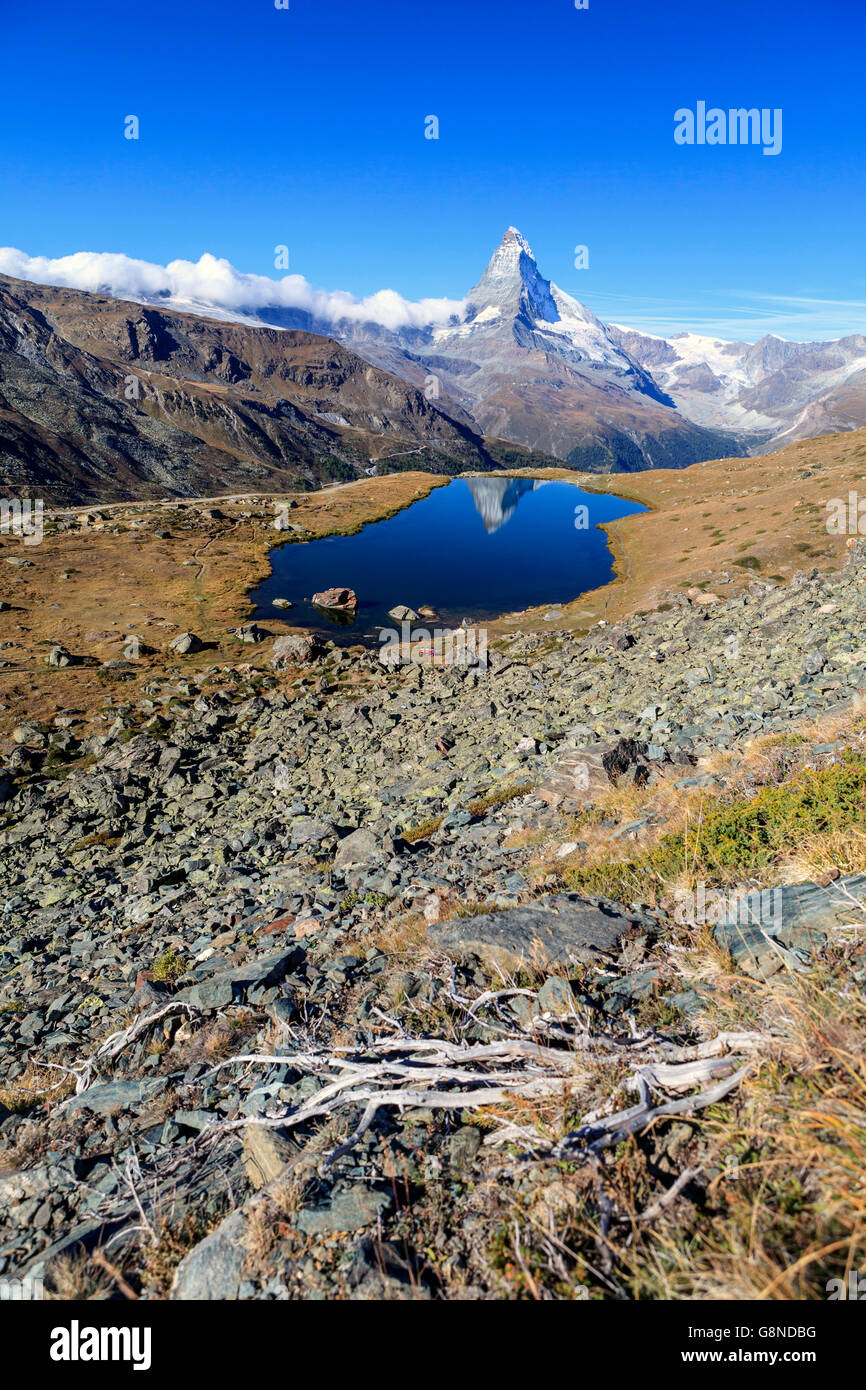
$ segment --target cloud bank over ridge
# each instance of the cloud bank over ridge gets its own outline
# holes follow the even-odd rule
[[[256,310],[271,307],[298,310],[324,322],[374,322],[389,330],[444,324],[463,311],[464,301],[441,299],[408,300],[388,288],[359,300],[346,291],[317,290],[301,275],[291,274],[278,278],[240,272],[227,260],[205,252],[198,261],[176,260],[164,266],[116,253],[79,252],[59,258],[32,257],[13,247],[0,248],[0,273],[40,284],[65,287],[134,300],[164,299],[175,307],[217,305],[234,315],[255,319]]]

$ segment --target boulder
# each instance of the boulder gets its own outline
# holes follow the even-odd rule
[[[279,637],[275,641],[271,652],[270,665],[275,669],[284,669],[293,665],[309,663],[317,659],[321,653],[321,647],[314,635],[297,633]]]
[[[824,885],[809,881],[730,896],[725,918],[714,927],[715,940],[728,951],[737,969],[757,978],[767,978],[785,967],[807,960],[813,951],[825,943],[827,934],[847,925],[861,926],[862,914],[856,903],[866,898],[866,875],[852,875]]]
[[[57,668],[66,667],[72,664],[73,659],[70,653],[61,644],[56,644],[50,650],[45,659],[45,664],[49,666]]]
[[[420,614],[409,607],[398,605],[388,611],[388,616],[396,622],[414,622],[419,621]]]
[[[138,1106],[150,1096],[165,1088],[165,1081],[161,1078],[147,1078],[142,1081],[110,1081],[93,1085],[80,1094],[72,1097],[64,1106],[64,1113],[68,1116],[83,1109],[101,1115],[107,1115]]]
[[[257,1190],[277,1178],[292,1156],[298,1153],[297,1146],[279,1129],[253,1124],[245,1128],[243,1142],[243,1163],[252,1186]]]
[[[376,836],[368,829],[359,829],[344,837],[338,844],[334,860],[334,868],[338,870],[361,864],[371,863],[380,857],[380,849]]]
[[[356,610],[358,605],[358,600],[354,591],[349,588],[334,587],[313,595],[312,600],[313,605],[324,610],[342,612],[352,612]]]
[[[387,1193],[357,1186],[333,1194],[328,1203],[301,1211],[297,1219],[298,1228],[306,1235],[315,1237],[336,1232],[360,1230],[377,1222],[392,1206],[391,1196]]]
[[[239,966],[227,967],[212,956],[200,970],[203,977],[178,993],[175,997],[190,1003],[205,1012],[214,1012],[234,1002],[241,1002],[244,996],[251,1002],[259,1002],[267,990],[281,979],[289,966],[297,961],[296,949],[292,948],[264,956],[254,957]]]
[[[544,800],[566,812],[592,805],[624,776],[638,786],[645,783],[649,775],[647,746],[638,740],[630,738],[622,738],[564,750],[557,759],[543,785],[538,788],[536,794]]]
[[[241,1210],[234,1212],[183,1258],[177,1268],[169,1297],[175,1301],[237,1300],[247,1253],[245,1242],[247,1219]]]
[[[169,643],[169,650],[181,655],[196,653],[202,650],[202,643],[198,636],[191,632],[184,632],[172,639]]]
[[[254,622],[248,622],[234,629],[234,635],[241,641],[245,643],[257,643],[262,641],[268,634],[264,631]]]

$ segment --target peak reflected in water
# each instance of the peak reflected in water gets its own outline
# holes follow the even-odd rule
[[[521,498],[526,494],[548,485],[546,480],[539,480],[515,478],[479,478],[464,479],[469,490],[487,533],[492,534],[506,524],[513,515]]]
[[[464,620],[477,623],[544,604],[561,604],[610,581],[613,559],[599,523],[643,510],[640,505],[608,494],[586,494],[572,483],[559,480],[481,476],[451,480],[391,517],[367,524],[354,534],[326,536],[306,543],[279,546],[271,555],[273,573],[252,596],[255,618],[264,621],[269,632],[280,628],[273,600],[293,604],[285,620],[291,628],[315,629],[338,644],[378,646],[380,630],[394,628],[391,612],[399,607],[435,610],[435,625],[457,629]],[[311,602],[310,595],[338,586],[354,589],[359,603],[351,622],[339,627]],[[586,509],[590,524],[576,525],[576,508]]]

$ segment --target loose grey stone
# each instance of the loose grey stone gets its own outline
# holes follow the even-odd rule
[[[624,908],[600,906],[573,895],[539,899],[533,903],[493,913],[461,918],[427,927],[427,939],[437,947],[459,954],[470,953],[511,968],[517,965],[534,964],[541,968],[553,965],[592,961],[613,950],[634,921]]]

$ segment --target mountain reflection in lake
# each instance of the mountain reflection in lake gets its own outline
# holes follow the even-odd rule
[[[271,552],[272,576],[252,594],[256,619],[279,631],[280,621],[326,634],[339,644],[378,643],[379,628],[395,626],[387,611],[397,605],[434,607],[442,626],[457,626],[464,617],[474,623],[536,605],[564,603],[612,578],[612,557],[598,523],[645,510],[641,505],[614,496],[585,493],[569,483],[517,478],[475,477],[451,481],[390,519],[368,525],[356,535],[330,537],[306,543],[284,545]],[[360,603],[354,620],[335,623],[309,602],[313,594],[336,585],[354,588]],[[288,598],[294,607],[284,612],[271,606],[274,598]]]

